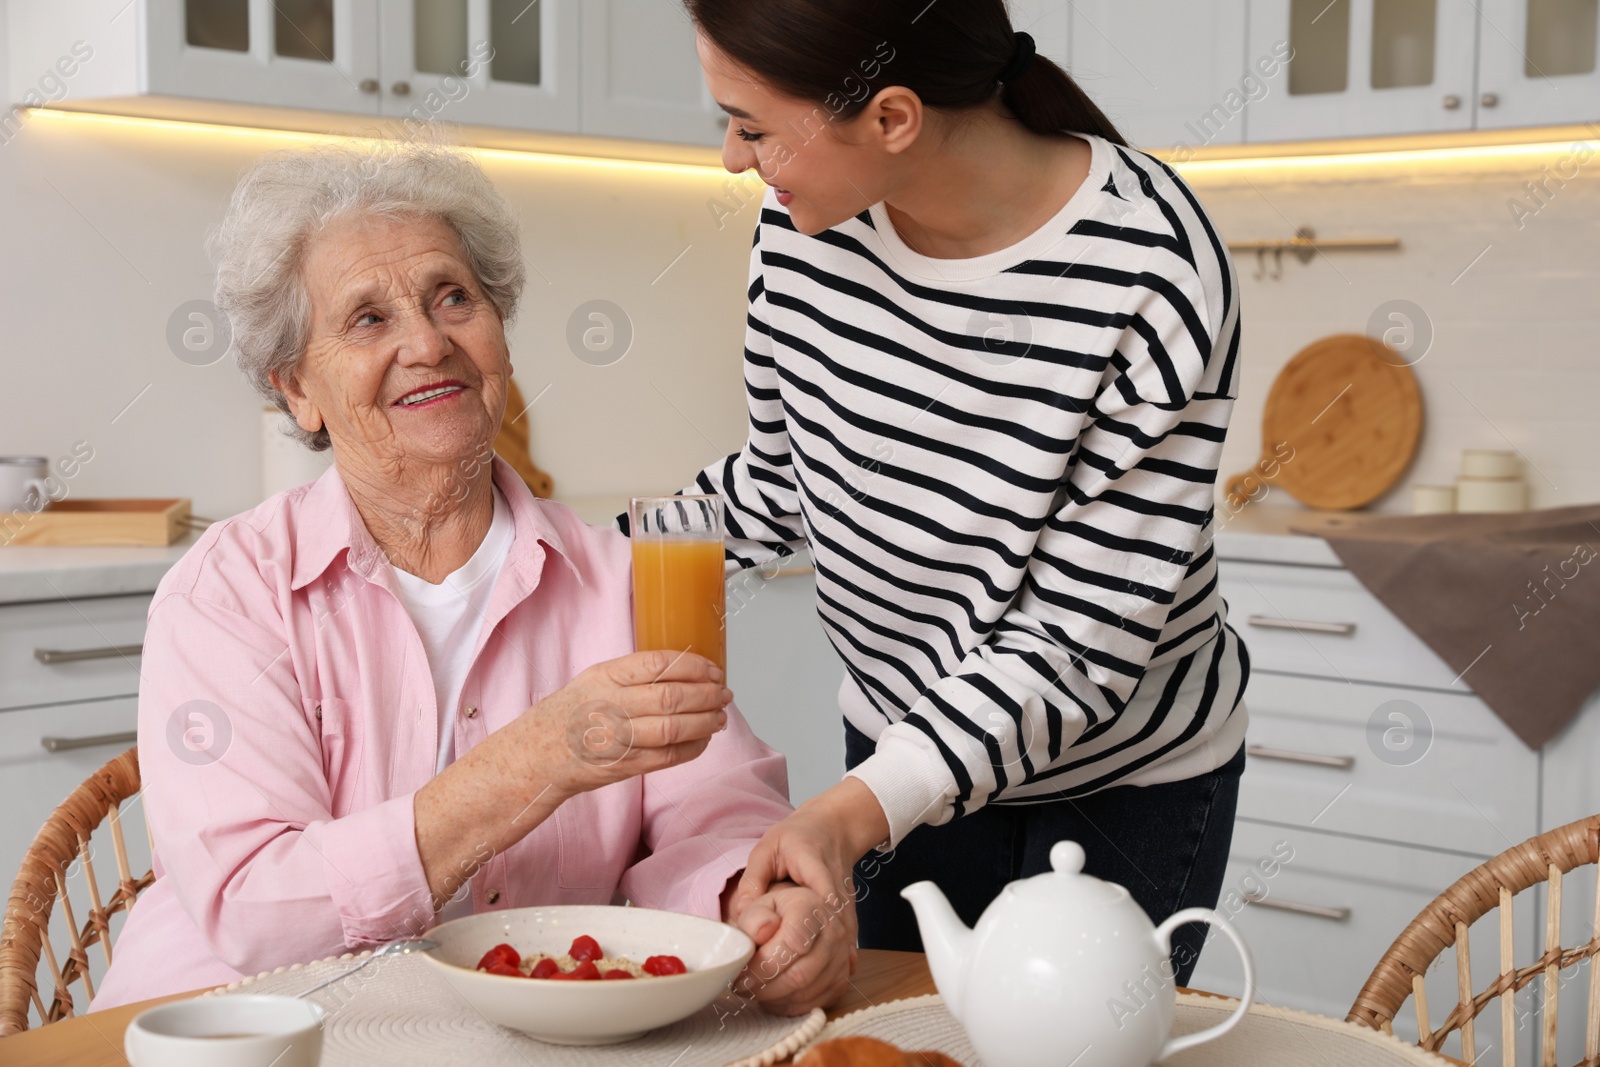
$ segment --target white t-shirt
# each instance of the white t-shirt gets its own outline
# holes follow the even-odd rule
[[[435,687],[438,715],[437,773],[441,772],[455,759],[454,729],[460,696],[484,622],[491,597],[514,540],[514,527],[507,504],[497,487],[493,491],[493,518],[486,536],[471,558],[437,585],[394,567],[394,574],[400,597],[422,640]],[[440,923],[473,913],[470,882],[464,883],[434,918]]]
[[[438,740],[436,773],[442,772],[455,758],[453,734],[460,694],[474,654],[494,588],[514,540],[514,526],[501,492],[493,489],[493,518],[486,536],[471,558],[437,585],[397,568],[393,569],[401,599],[422,640],[435,687],[438,712]]]

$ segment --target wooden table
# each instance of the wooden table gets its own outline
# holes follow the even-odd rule
[[[133,1017],[148,1007],[197,995],[202,989],[189,993],[154,999],[77,1017],[0,1040],[0,1061],[8,1067],[128,1067],[122,1052],[123,1032]],[[878,1003],[937,992],[922,954],[862,949],[857,973],[847,996],[828,1012],[830,1019]]]

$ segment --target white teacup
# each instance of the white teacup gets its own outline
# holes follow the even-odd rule
[[[0,456],[0,512],[35,512],[44,510],[50,500],[49,488],[45,480],[49,472],[47,458],[27,456]]]
[[[240,995],[236,996],[208,996],[166,1004],[141,1012],[129,1025],[124,1036],[124,1053],[132,1067],[317,1067],[321,1056],[323,1008],[307,1000],[271,995]]]

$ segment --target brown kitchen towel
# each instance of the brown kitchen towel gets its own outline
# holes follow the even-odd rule
[[[1539,749],[1575,718],[1586,699],[1600,686],[1600,519],[1600,504],[1505,514],[1455,514],[1387,517],[1309,517],[1290,529],[1322,537],[1360,582],[1460,675],[1459,684],[1474,691],[1529,748]]]

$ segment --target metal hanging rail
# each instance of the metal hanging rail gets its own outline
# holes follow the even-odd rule
[[[1361,238],[1317,239],[1313,230],[1308,227],[1300,227],[1293,238],[1286,239],[1228,242],[1228,248],[1233,252],[1255,252],[1259,261],[1255,280],[1279,280],[1282,276],[1282,257],[1286,251],[1303,263],[1309,263],[1316,254],[1334,251],[1392,251],[1401,249],[1400,238]],[[1274,270],[1269,274],[1266,268],[1266,260],[1269,253],[1274,257]]]

